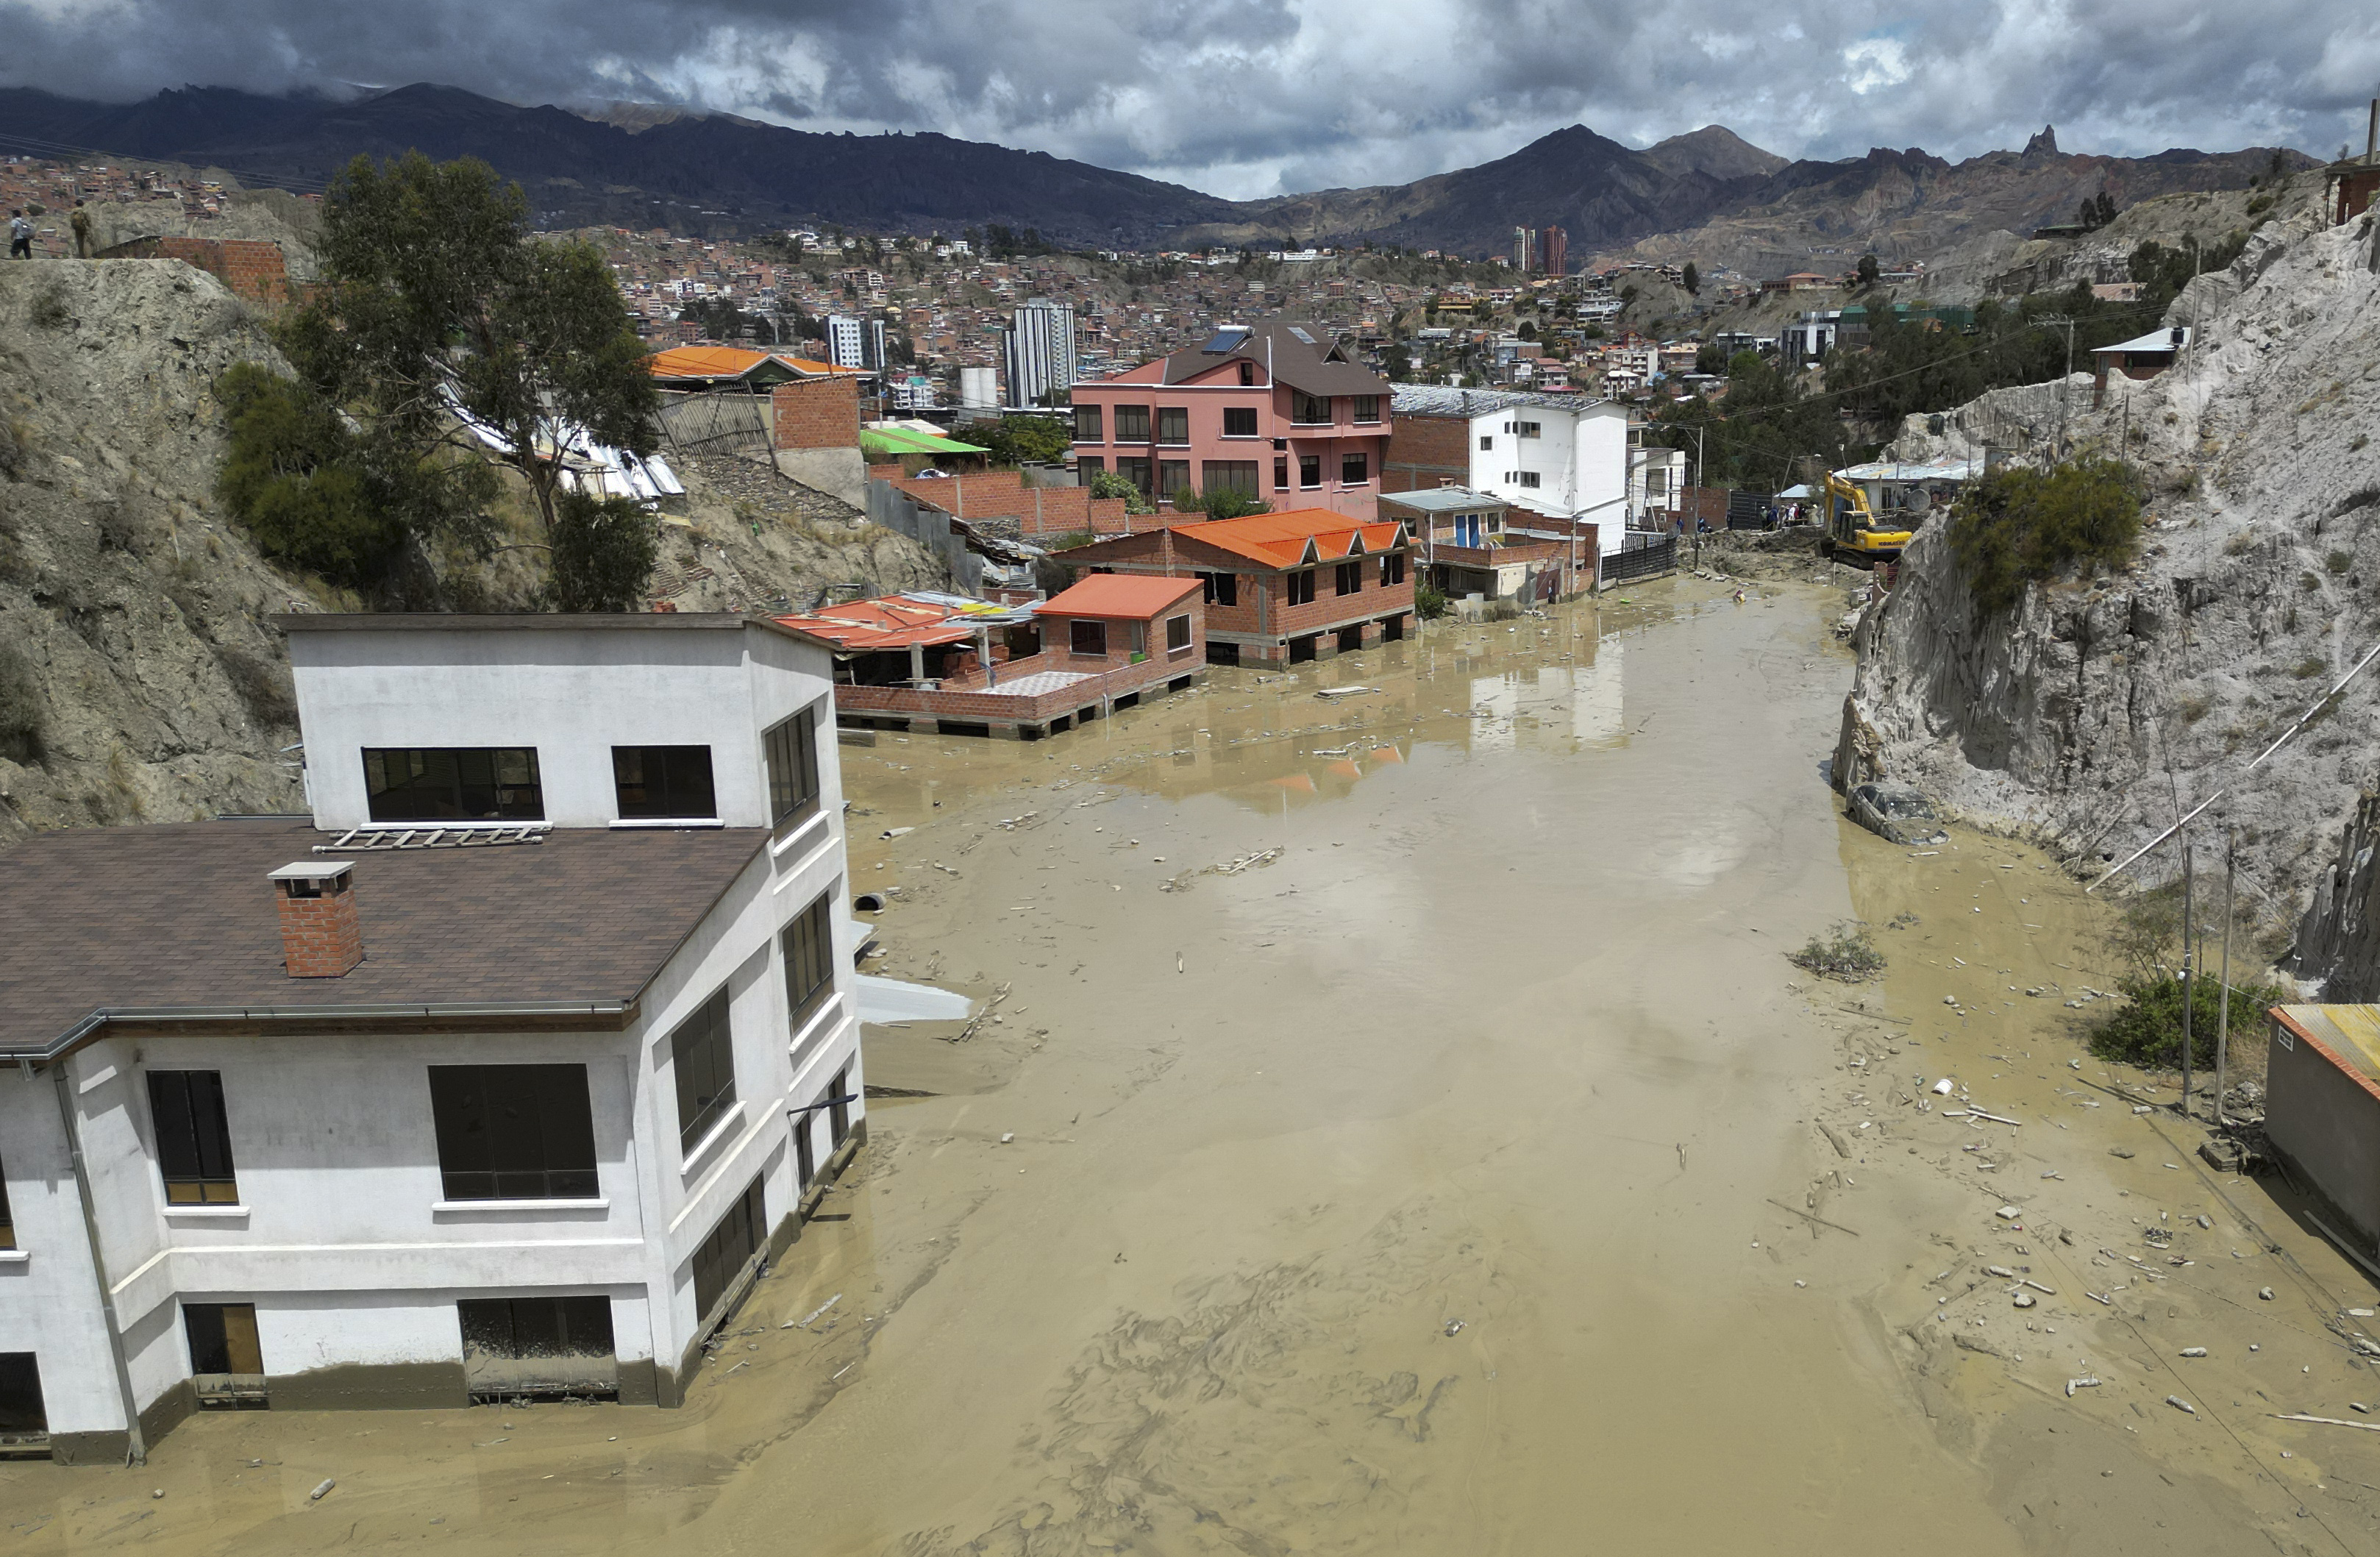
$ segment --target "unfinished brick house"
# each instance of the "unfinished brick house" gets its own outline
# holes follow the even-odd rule
[[[122,242],[99,251],[101,259],[175,259],[212,274],[244,301],[271,312],[298,300],[298,294],[286,273],[285,254],[278,243],[269,240],[214,238],[177,236],[144,236]]]
[[[956,596],[917,592],[833,606],[780,622],[834,643],[837,723],[847,726],[1031,739],[1056,734],[1189,685],[1206,662],[1204,590],[1198,578],[1131,578],[1100,574],[1087,577],[1050,600],[1026,607],[1002,607]]]
[[[1100,541],[1059,553],[1067,565],[1112,574],[1197,578],[1205,602],[1206,659],[1218,664],[1277,664],[1301,663],[1406,638],[1414,631],[1413,537],[1404,523],[1364,518],[1317,508],[1215,521],[1173,524],[1142,534]]]

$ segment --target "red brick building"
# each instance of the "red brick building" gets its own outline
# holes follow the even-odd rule
[[[1225,520],[1177,524],[1068,550],[1058,555],[1066,564],[1121,574],[1196,579],[1203,590],[1206,658],[1212,663],[1277,664],[1315,660],[1413,635],[1412,535],[1402,522],[1357,519],[1328,509],[1305,509]]]
[[[214,275],[245,302],[268,310],[277,310],[298,299],[286,273],[285,255],[277,241],[155,236],[134,238],[99,251],[102,259],[176,259]]]

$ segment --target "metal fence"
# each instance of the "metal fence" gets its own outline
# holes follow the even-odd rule
[[[724,453],[769,449],[771,443],[768,398],[740,390],[710,393],[664,392],[659,419],[668,445],[675,453]]]
[[[1602,557],[1600,565],[1601,581],[1608,584],[1658,576],[1676,571],[1678,541],[1674,535],[1664,535],[1644,545]]]

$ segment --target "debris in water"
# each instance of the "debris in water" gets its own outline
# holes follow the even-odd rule
[[[1948,1097],[1955,1091],[1955,1082],[1950,1078],[1946,1077],[1937,1081],[1930,1089],[1936,1095]]]
[[[2208,1355],[2207,1348],[2201,1346],[2194,1346],[2181,1349],[2179,1355],[2183,1357],[2189,1358],[2193,1357],[2203,1358]]]
[[[1447,1321],[1444,1327],[1444,1334],[1450,1338],[1459,1333],[1466,1326],[1466,1321],[1460,1319],[1451,1319]]]
[[[334,1479],[325,1478],[311,1490],[309,1495],[309,1502],[318,1502],[333,1490],[336,1484]]]
[[[1008,1144],[1013,1142],[1015,1137],[1013,1132],[1002,1134],[1000,1140],[1000,1144]]]
[[[2095,1377],[2068,1379],[2066,1389],[2067,1397],[2071,1398],[2078,1388],[2099,1387],[2102,1381]]]
[[[838,1304],[844,1295],[839,1293],[803,1319],[780,1327],[783,1328],[806,1328]]]
[[[1314,694],[1318,699],[1330,699],[1360,695],[1378,693],[1379,688],[1366,686],[1354,686],[1350,687],[1319,689]]]
[[[914,832],[915,828],[906,826],[881,831],[880,837],[887,840],[894,839]]]
[[[2274,1291],[2269,1285],[2259,1289],[2258,1295],[2260,1299],[2266,1301],[2276,1300]]]
[[[2165,1402],[2186,1413],[2193,1416],[2197,1414],[2195,1407],[2177,1395],[2168,1395]]]
[[[1996,1210],[1995,1215],[2002,1219],[2012,1222],[2018,1220],[2022,1214],[2018,1208],[2012,1206],[2005,1205]]]

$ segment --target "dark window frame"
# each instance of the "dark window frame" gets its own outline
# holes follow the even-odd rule
[[[1378,424],[1381,421],[1380,396],[1373,395],[1353,396],[1352,419],[1354,423],[1361,425]]]
[[[1237,491],[1252,497],[1257,494],[1258,465],[1255,460],[1239,461],[1208,460],[1201,462],[1200,493],[1210,494],[1219,491]]]
[[[1370,480],[1370,466],[1367,453],[1359,451],[1342,451],[1340,483],[1343,486],[1366,485]]]
[[[1078,404],[1073,407],[1074,442],[1097,444],[1104,442],[1103,414],[1101,406],[1089,404]]]
[[[1290,491],[1289,471],[1289,459],[1284,456],[1277,456],[1273,462],[1273,474],[1274,491]]]
[[[789,1015],[789,1036],[827,1003],[834,991],[835,961],[832,940],[832,906],[843,890],[840,882],[819,897],[782,929],[779,935]]]
[[[1111,442],[1117,444],[1148,444],[1151,440],[1150,407],[1147,405],[1119,405],[1114,406],[1114,434]]]
[[[814,703],[771,726],[762,736],[763,756],[772,827],[783,831],[800,825],[819,811],[822,797],[822,769],[818,751],[819,712],[822,703]]]
[[[5,1160],[0,1160],[0,1250],[12,1250],[17,1247],[13,1221],[6,1187]]]
[[[1322,470],[1322,456],[1318,454],[1305,454],[1298,456],[1299,490],[1318,490],[1323,486]]]
[[[1236,573],[1208,572],[1199,574],[1205,592],[1205,603],[1236,606],[1238,602],[1238,588],[1239,577]]]
[[[1103,619],[1072,618],[1070,622],[1069,652],[1075,655],[1089,657],[1104,657],[1109,653],[1107,624]],[[1093,647],[1085,647],[1086,642],[1092,643]]]
[[[1286,606],[1294,606],[1311,603],[1316,598],[1316,575],[1319,569],[1309,567],[1287,573],[1284,577],[1284,599]]]
[[[544,820],[540,767],[537,748],[362,748],[368,810],[372,822],[382,824],[480,821],[532,821]]]
[[[1407,574],[1406,554],[1401,552],[1382,553],[1379,558],[1380,577],[1380,585],[1384,588],[1399,585],[1404,582]]]
[[[682,1158],[693,1152],[737,1104],[730,986],[723,984],[671,1032],[669,1040],[678,1111]]]
[[[1335,406],[1332,397],[1314,395],[1305,391],[1292,388],[1292,422],[1303,426],[1324,426],[1335,424]]]
[[[1363,588],[1364,568],[1360,559],[1336,565],[1334,571],[1334,592],[1340,596],[1360,593]]]
[[[1103,473],[1107,468],[1105,456],[1078,456],[1076,461],[1079,485],[1087,486],[1092,482],[1079,479],[1084,476]]]
[[[1194,638],[1191,616],[1186,613],[1166,618],[1166,641],[1169,657],[1191,652]]]
[[[1161,446],[1187,446],[1191,442],[1189,426],[1190,417],[1188,407],[1155,407],[1155,442]]]
[[[1155,463],[1151,457],[1118,456],[1115,462],[1115,473],[1133,483],[1144,495],[1152,494]]]
[[[700,1243],[690,1259],[698,1326],[707,1325],[718,1317],[713,1312],[727,1295],[738,1277],[765,1245],[767,1237],[763,1177],[757,1175]]]
[[[1185,459],[1181,460],[1164,459],[1157,462],[1157,492],[1171,500],[1180,493],[1193,490],[1191,476],[1191,462]]]
[[[1222,436],[1226,438],[1256,438],[1260,436],[1258,410],[1253,407],[1225,407],[1222,412]]]
[[[210,1070],[152,1070],[147,1077],[158,1163],[168,1207],[240,1204],[220,1071]]]
[[[443,1199],[449,1201],[516,1200],[589,1200],[601,1198],[588,1070],[583,1063],[513,1064],[433,1064],[426,1067]]]
[[[622,820],[678,821],[715,821],[719,819],[711,747],[705,745],[612,747],[617,816]]]

